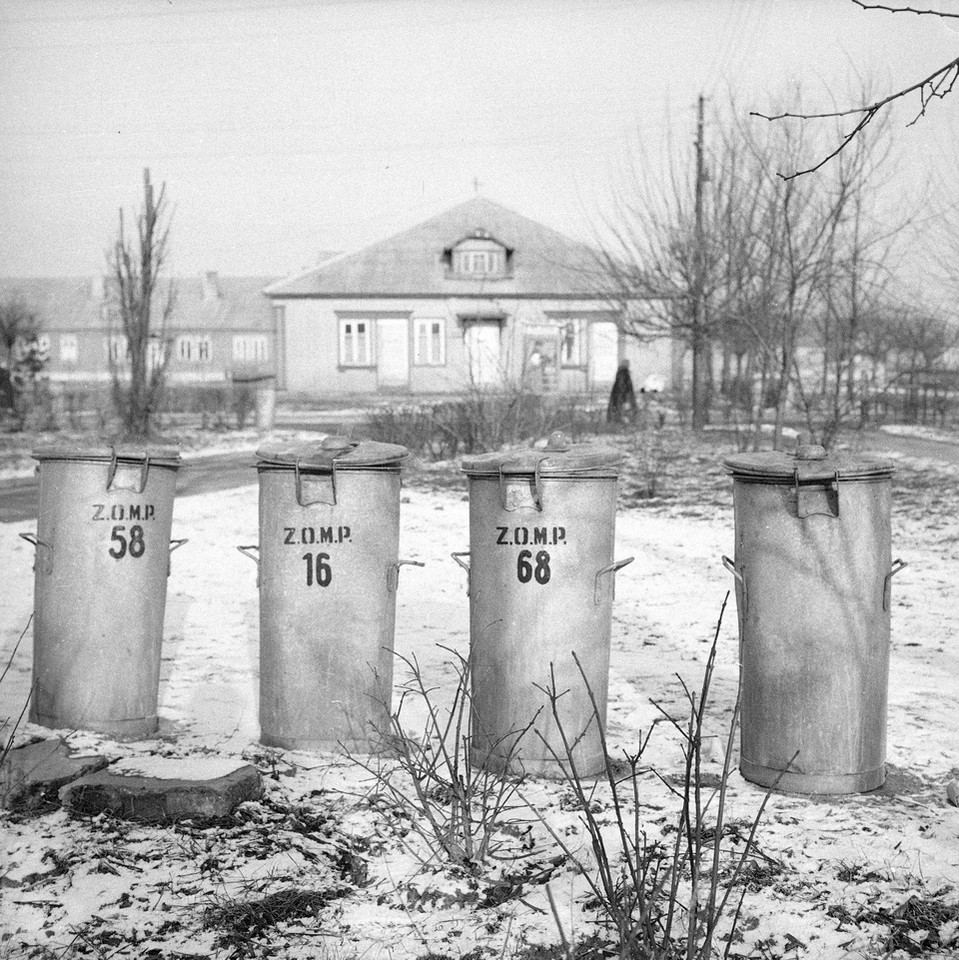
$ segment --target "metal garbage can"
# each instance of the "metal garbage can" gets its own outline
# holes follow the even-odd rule
[[[891,561],[891,462],[862,456],[826,454],[822,446],[801,444],[795,454],[772,452],[734,455],[724,461],[733,478],[736,559],[722,558],[735,577],[740,639],[741,687],[741,774],[751,782],[789,792],[835,794],[862,792],[881,786],[885,779],[886,717],[889,655],[891,578],[906,564]]]
[[[469,481],[470,551],[453,556],[469,571],[472,749],[475,760],[495,771],[561,777],[566,758],[563,735],[572,746],[572,759],[580,775],[596,774],[604,765],[602,742],[606,718],[614,572],[632,560],[613,561],[618,472],[623,456],[618,450],[593,444],[572,444],[563,434],[554,433],[544,449],[490,454],[465,460],[462,467]],[[555,689],[561,731],[552,714],[547,689]]]
[[[146,737],[156,731],[161,649],[170,551],[185,542],[170,540],[176,475],[180,462],[178,450],[166,447],[81,447],[57,445],[37,449],[32,456],[39,461],[39,505],[37,534],[20,534],[36,547],[35,574],[33,685],[29,720],[49,727],[87,729],[129,739]]]
[[[262,743],[286,749],[371,751],[377,748],[380,735],[388,730],[392,688],[395,609],[399,567],[408,561],[398,561],[400,468],[409,451],[398,445],[327,437],[321,442],[287,446],[265,446],[256,452],[259,483],[260,717]]]

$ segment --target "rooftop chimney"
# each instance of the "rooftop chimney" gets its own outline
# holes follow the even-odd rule
[[[203,275],[203,300],[215,300],[221,297],[217,271],[206,271]]]

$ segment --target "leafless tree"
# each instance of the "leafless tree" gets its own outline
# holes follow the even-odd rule
[[[615,213],[607,216],[602,261],[610,285],[627,309],[633,332],[640,336],[668,333],[688,340],[697,288],[697,259],[701,265],[703,314],[712,384],[736,421],[745,412],[745,442],[757,448],[768,409],[772,409],[773,444],[780,446],[787,411],[798,405],[810,428],[828,445],[841,425],[858,409],[856,366],[862,330],[885,299],[892,272],[894,250],[908,223],[901,216],[882,229],[875,208],[881,168],[888,155],[885,124],[881,121],[821,177],[785,180],[776,173],[784,163],[798,163],[821,147],[822,140],[807,127],[741,125],[733,103],[725,120],[714,123],[700,229],[694,232],[689,167],[676,157],[665,190],[643,174],[621,183]]]
[[[20,292],[14,291],[0,302],[0,347],[2,351],[0,362],[9,367],[13,361],[17,341],[35,340],[39,331],[38,316]]]
[[[107,255],[113,286],[111,320],[117,320],[121,337],[111,340],[109,352],[114,404],[126,435],[132,438],[148,438],[154,430],[154,417],[165,386],[165,376],[169,353],[166,331],[167,323],[174,306],[174,290],[171,280],[161,292],[161,276],[168,256],[169,224],[164,183],[156,196],[151,183],[149,169],[144,169],[144,205],[135,217],[136,235],[131,237],[127,234],[122,207],[120,211],[117,240]]]
[[[43,370],[49,358],[49,350],[40,343],[40,326],[37,314],[20,292],[14,291],[0,303],[0,391],[0,406],[6,406],[12,410],[17,429],[22,429],[29,410],[36,398],[37,379]]]
[[[849,147],[876,118],[884,115],[891,104],[916,94],[919,101],[918,110],[909,127],[926,115],[927,109],[934,101],[943,99],[953,91],[959,79],[959,56],[924,77],[881,98],[864,100],[860,106],[821,112],[787,111],[769,114],[753,111],[751,115],[774,121],[789,119],[811,120],[855,118],[855,122],[849,130],[840,134],[835,148],[820,155],[820,159],[802,168],[794,168],[792,173],[780,174],[784,179],[793,179],[818,170]],[[927,7],[895,6],[888,4],[851,0],[865,11],[884,11],[895,14],[902,13],[959,20],[959,12],[941,11]]]
[[[642,150],[632,156],[614,189],[610,210],[600,218],[595,245],[598,253],[598,287],[622,315],[626,334],[642,341],[668,334],[687,344],[693,352],[701,351],[701,373],[707,389],[693,391],[693,426],[698,427],[708,420],[712,326],[716,317],[726,316],[715,308],[723,294],[730,236],[726,215],[737,204],[749,205],[748,195],[739,193],[735,151],[722,143],[710,151],[702,176],[710,185],[697,196],[697,164],[694,154],[672,148],[671,141],[665,180],[657,175]]]

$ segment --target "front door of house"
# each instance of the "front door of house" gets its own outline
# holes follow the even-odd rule
[[[605,388],[611,385],[615,379],[618,365],[618,343],[619,337],[617,324],[613,322],[601,321],[590,324],[589,345],[589,376],[591,389]]]
[[[467,324],[464,332],[471,384],[478,386],[490,385],[498,382],[500,373],[500,339],[501,327],[498,321],[475,321]]]
[[[524,383],[535,393],[550,393],[556,391],[558,384],[558,328],[530,326],[524,332],[524,351],[523,374]]]
[[[377,322],[377,352],[376,357],[378,386],[382,389],[404,389],[409,387],[409,320],[405,317],[380,318]]]

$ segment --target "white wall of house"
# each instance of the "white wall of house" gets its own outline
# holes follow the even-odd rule
[[[603,301],[438,298],[332,299],[276,299],[284,308],[285,387],[289,392],[322,395],[406,392],[420,394],[459,392],[472,382],[494,383],[531,377],[537,389],[564,393],[606,389],[612,383],[619,359],[628,353],[637,376],[659,375],[671,383],[669,346],[661,343],[630,348],[618,334],[615,315]]]

